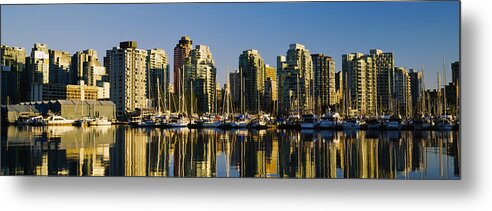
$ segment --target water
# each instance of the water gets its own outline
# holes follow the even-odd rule
[[[446,132],[426,131],[422,132],[404,131],[315,131],[263,130],[259,131],[203,129],[145,129],[122,126],[98,127],[10,127],[2,128],[1,139],[1,175],[53,175],[76,176],[148,176],[171,177],[237,177],[302,178],[373,178],[396,179],[460,179],[460,150],[459,135],[457,131]]]

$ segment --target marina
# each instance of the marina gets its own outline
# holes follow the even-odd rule
[[[305,129],[299,130],[273,129],[234,129],[226,130],[211,128],[198,129],[178,128],[135,128],[130,126],[115,125],[107,127],[39,126],[10,126],[2,129],[1,147],[2,163],[0,175],[49,175],[72,176],[145,176],[168,177],[245,177],[268,178],[365,178],[398,179],[460,179],[460,139],[457,131],[412,131],[346,130],[342,131]]]

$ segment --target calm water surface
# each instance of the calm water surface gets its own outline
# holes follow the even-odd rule
[[[1,175],[55,175],[78,176],[148,176],[171,177],[256,177],[289,178],[374,178],[397,179],[460,179],[460,152],[459,133],[455,131],[448,132],[378,131],[316,131],[263,130],[259,131],[203,129],[143,129],[124,126],[98,127],[11,127],[1,128]]]

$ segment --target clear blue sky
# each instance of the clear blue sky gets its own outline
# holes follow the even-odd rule
[[[90,48],[97,49],[101,62],[106,50],[118,45],[120,41],[133,40],[138,41],[138,47],[143,49],[162,48],[167,52],[172,67],[173,48],[182,35],[189,35],[195,44],[204,44],[210,46],[218,70],[217,77],[221,85],[226,81],[226,64],[232,70],[237,69],[239,56],[244,49],[257,49],[266,63],[276,67],[276,56],[286,54],[290,43],[302,43],[313,53],[323,53],[333,57],[336,63],[337,71],[341,70],[341,54],[355,52],[368,53],[370,48],[378,48],[395,53],[395,65],[420,69],[421,65],[425,66],[426,88],[436,87],[436,69],[443,69],[443,58],[446,58],[447,80],[451,79],[450,63],[459,59],[459,1],[450,2],[363,2],[279,3],[233,3],[133,4],[109,4],[28,5],[1,5],[1,43],[12,46],[26,47],[28,55],[34,43],[39,42],[48,44],[49,48],[74,52]]]

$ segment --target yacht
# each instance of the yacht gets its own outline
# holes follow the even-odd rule
[[[187,127],[190,122],[188,119],[180,115],[176,115],[172,114],[166,125],[169,127]]]
[[[329,113],[322,116],[321,119],[319,123],[319,128],[324,129],[334,129],[338,126],[338,122],[340,117],[338,113]]]
[[[305,114],[303,115],[302,116],[302,120],[300,124],[301,129],[313,129],[317,127],[319,123],[317,118],[316,115],[312,114]]]
[[[429,119],[422,116],[423,117],[420,117],[414,118],[412,122],[414,130],[429,130],[431,127],[431,121]]]
[[[436,124],[436,129],[441,130],[452,130],[454,126],[454,124],[452,120],[452,116],[448,115],[442,115],[438,120]]]
[[[367,129],[372,130],[379,130],[383,128],[383,124],[382,123],[378,118],[374,117],[373,118],[369,118],[366,122],[366,125]]]
[[[88,125],[91,126],[111,126],[112,122],[107,120],[109,119],[105,118],[98,118],[96,119],[91,120],[93,121],[88,121]]]
[[[390,117],[386,125],[386,129],[391,130],[398,130],[402,129],[403,124],[402,123],[402,119],[400,115],[394,115]]]
[[[342,127],[345,130],[355,130],[360,129],[360,128],[362,124],[362,122],[357,119],[348,119],[343,122]]]
[[[290,115],[287,119],[279,121],[277,126],[281,129],[295,129],[300,128],[300,119],[299,115]]]
[[[45,124],[50,126],[59,125],[74,125],[72,124],[76,121],[72,120],[66,119],[61,116],[55,115],[53,116],[51,116],[46,119]]]

